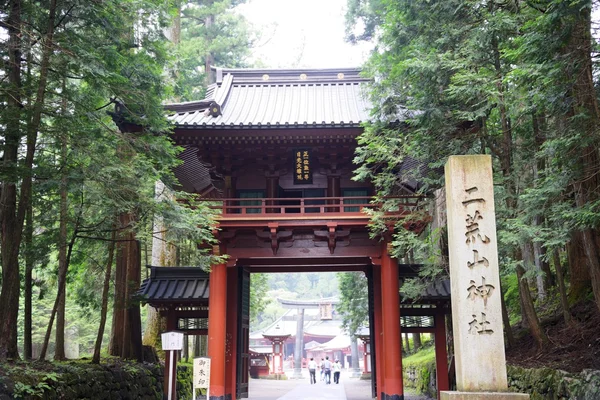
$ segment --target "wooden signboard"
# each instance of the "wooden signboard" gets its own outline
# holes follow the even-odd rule
[[[312,184],[312,172],[311,153],[310,149],[306,148],[300,148],[294,150],[293,158],[294,162],[294,179],[293,181],[295,185],[306,184]]]

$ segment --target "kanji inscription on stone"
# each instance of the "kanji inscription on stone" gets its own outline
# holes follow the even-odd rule
[[[490,156],[451,156],[446,165],[446,195],[452,312],[455,351],[457,391],[481,391],[499,392],[507,390],[507,385],[502,318],[499,285],[495,208],[494,203],[494,189]]]

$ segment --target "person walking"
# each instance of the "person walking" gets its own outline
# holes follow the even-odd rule
[[[339,380],[341,371],[341,365],[338,359],[336,359],[335,362],[332,367],[334,374],[334,380],[335,384],[339,384]]]
[[[310,360],[308,364],[308,368],[310,377],[310,383],[312,384],[316,384],[316,370],[317,364],[314,360],[314,358],[310,358]]]
[[[327,355],[326,358],[324,362],[322,364],[322,368],[324,371],[325,376],[325,380],[326,384],[331,384],[331,372],[332,364],[330,360],[329,362],[329,358]]]
[[[323,363],[324,365],[324,360],[321,358],[319,365],[320,373],[320,381],[324,381],[324,370]]]

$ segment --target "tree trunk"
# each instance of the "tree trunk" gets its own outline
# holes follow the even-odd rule
[[[25,237],[25,264],[24,305],[24,360],[32,360],[32,294],[33,284],[32,275],[34,263],[33,254],[33,208],[30,201],[26,216]]]
[[[159,216],[155,216],[153,223],[152,246],[152,258],[151,265],[163,267],[166,266],[174,266],[176,253],[173,245],[168,239],[168,232],[162,220]],[[160,335],[166,326],[166,321],[164,317],[161,317],[158,311],[152,307],[148,305],[147,310],[146,328],[143,337],[143,344],[155,347],[160,349],[161,339]],[[155,183],[155,195],[156,201],[162,201],[173,198],[173,194],[165,186],[160,180]]]
[[[420,351],[418,350],[422,347],[420,333],[413,333],[413,348],[415,352]]]
[[[543,287],[548,288],[555,286],[554,277],[550,268],[549,262],[544,260],[545,250],[540,241],[533,240],[534,251],[534,255],[536,262],[536,268],[543,272]],[[546,125],[544,117],[535,111],[532,116],[532,125],[536,147],[535,148],[536,152],[540,150],[546,140]],[[534,185],[539,180],[539,171],[545,171],[546,167],[545,159],[540,157],[533,165],[534,169]],[[543,215],[535,215],[533,219],[534,226],[544,227],[545,223],[545,220]],[[538,232],[534,233],[537,237]]]
[[[564,320],[567,325],[571,323],[571,316],[564,282],[564,278],[560,259],[560,255],[558,249],[553,250],[553,260],[557,276],[558,285],[561,304],[563,315]]]
[[[574,116],[585,114],[585,118],[577,117],[574,121],[576,129],[583,133],[581,147],[577,153],[579,157],[579,175],[574,183],[575,201],[578,208],[583,208],[592,203],[596,202],[600,197],[600,177],[598,173],[600,166],[598,131],[598,123],[600,119],[600,113],[592,67],[592,47],[593,40],[591,36],[591,7],[581,7],[577,4],[572,7],[579,7],[577,18],[574,20],[569,42],[566,49],[573,61],[574,71],[574,85],[572,86],[574,102]],[[596,229],[591,226],[582,226],[581,233],[583,247],[590,273],[592,287],[597,307],[600,309],[600,263]]]
[[[111,240],[109,243],[108,252],[108,259],[105,272],[103,287],[101,305],[100,323],[94,349],[94,354],[91,362],[97,364],[100,362],[100,355],[106,320],[107,314],[109,290],[110,288],[110,282],[111,272],[114,256],[116,233],[116,229],[113,229]]]
[[[510,323],[509,315],[507,310],[506,303],[504,296],[504,293],[501,286],[500,290],[501,296],[501,305],[503,322],[506,335],[506,338],[508,343],[508,347],[514,347],[515,343],[514,337]]]
[[[193,353],[194,357],[200,357],[201,355],[201,348],[200,337],[199,335],[195,335],[194,337],[193,348]]]
[[[63,132],[61,139],[61,169],[60,194],[59,231],[58,256],[58,271],[59,279],[63,277],[66,279],[67,273],[67,229],[68,209],[67,186],[68,175],[67,174],[67,134]],[[58,287],[64,286],[65,290],[60,291],[57,314],[57,318],[55,334],[55,351],[54,360],[66,360],[65,349],[65,314],[66,294],[66,282],[64,283],[59,280]],[[64,94],[66,88],[66,80],[63,80],[62,90]],[[63,101],[63,113],[66,113],[67,103]]]
[[[406,354],[410,354],[411,350],[408,333],[406,333],[404,334],[405,342],[405,350]]]
[[[139,244],[135,239],[135,235],[132,229],[135,220],[133,213],[122,213],[119,218],[120,226],[119,240],[117,244],[116,277],[113,313],[113,328],[111,334],[111,343],[109,349],[111,355],[123,358],[134,358],[141,361],[142,356],[141,323],[139,304],[131,302],[132,295],[138,290],[141,276],[141,257]]]
[[[571,233],[571,239],[567,245],[568,266],[570,281],[570,286],[568,294],[570,304],[575,304],[585,299],[591,288],[590,272],[587,266],[587,260],[584,252],[582,234],[578,230]]]
[[[125,278],[126,280],[124,264],[124,249],[120,242],[116,250],[115,281],[113,299],[113,315],[111,329],[111,336],[109,344],[109,354],[113,356],[120,356],[122,353],[122,337],[124,318],[123,307],[124,309],[123,301],[125,289]],[[123,230],[123,218],[121,214],[119,218],[119,230]],[[117,237],[121,238],[121,234]]]
[[[189,337],[188,335],[184,335],[183,341],[182,358],[183,359],[184,359],[186,363],[189,362]]]
[[[205,71],[206,75],[207,85],[213,84],[216,80],[211,68],[214,64],[214,56],[211,50],[206,51],[205,66]],[[213,38],[211,33],[211,29],[213,29],[214,18],[214,14],[207,14],[205,21],[205,26],[207,33],[206,38],[209,50]],[[209,2],[212,3],[212,1]]]
[[[64,294],[66,283],[66,275],[72,252],[75,241],[77,237],[78,227],[78,223],[76,223],[73,235],[69,243],[68,248],[66,262],[67,268],[64,269],[58,279],[60,283],[52,311],[51,312],[50,318],[45,336],[43,345],[41,350],[39,360],[44,360],[45,359],[53,324],[58,310],[61,294]]]
[[[17,343],[17,321],[20,291],[19,260],[19,252],[22,239],[25,216],[31,200],[32,169],[46,90],[50,58],[53,53],[53,38],[56,10],[56,0],[50,0],[47,29],[42,41],[43,47],[39,71],[39,79],[36,96],[31,113],[31,118],[27,124],[27,134],[25,159],[21,164],[18,159],[22,136],[21,124],[22,112],[21,93],[22,89],[21,78],[21,61],[22,25],[21,12],[22,2],[18,0],[11,0],[6,21],[8,38],[7,45],[7,98],[4,118],[6,118],[1,174],[5,177],[1,184],[2,190],[0,194],[0,223],[2,231],[0,237],[0,250],[2,261],[2,289],[0,293],[0,334],[0,360],[19,358]],[[21,177],[21,188],[17,191],[19,171],[25,171]],[[17,203],[17,192],[20,199]]]
[[[523,299],[522,305],[524,309],[522,311],[523,316],[527,319],[530,330],[532,335],[538,344],[539,348],[543,348],[548,341],[547,337],[542,328],[535,310],[529,289],[528,282],[524,277],[525,271],[521,266],[517,266],[516,269],[518,281],[520,297]]]

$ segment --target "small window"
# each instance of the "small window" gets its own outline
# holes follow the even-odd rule
[[[368,198],[367,200],[368,193],[368,189],[342,189],[342,196],[344,197],[343,204],[359,204],[364,205],[368,203]],[[361,208],[359,205],[354,207],[344,207],[344,212],[359,212]],[[357,197],[356,199],[348,198],[350,197]]]
[[[245,206],[251,206],[255,205],[262,206],[262,200],[265,196],[264,190],[244,190],[238,192],[238,198],[243,199],[258,199],[256,200],[240,200],[239,203],[240,207],[238,213],[257,214],[261,213],[262,208],[258,208],[244,207]]]

